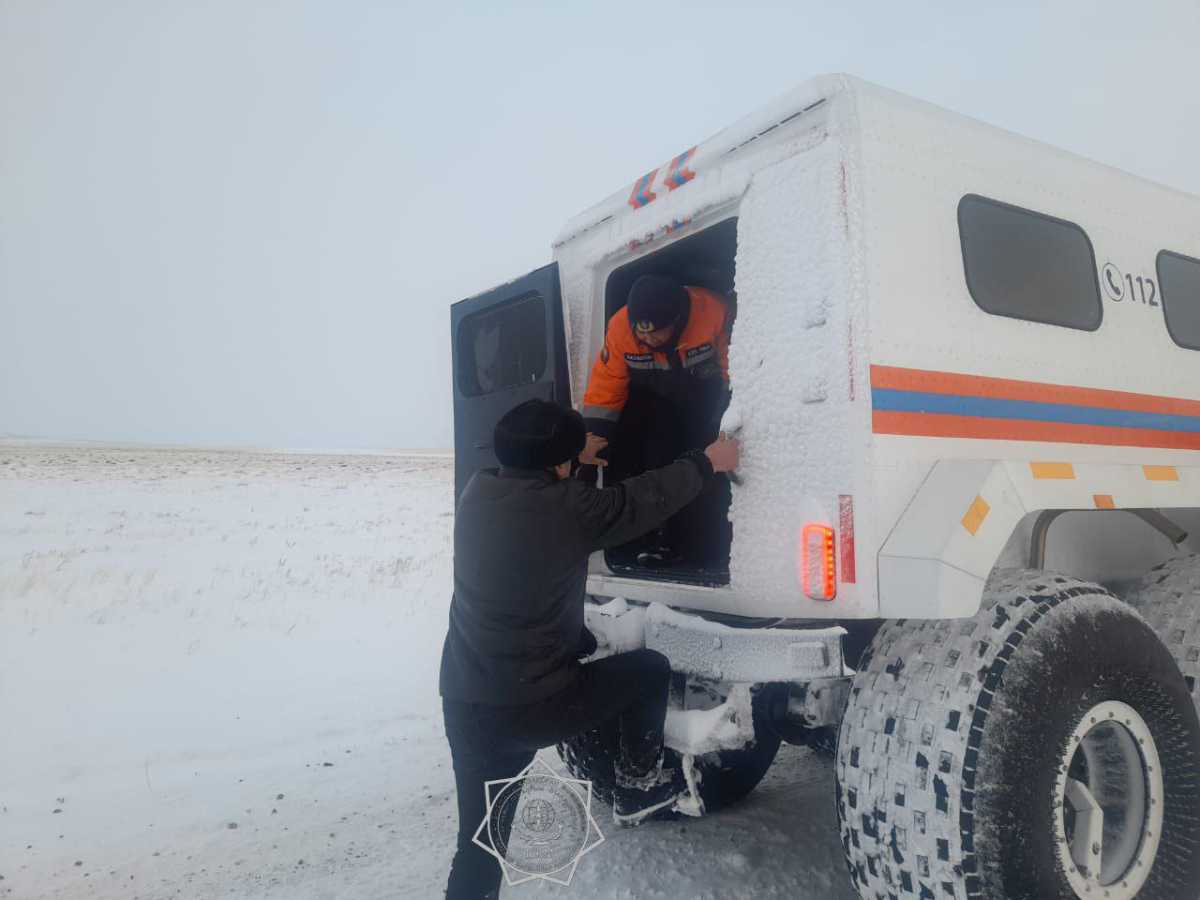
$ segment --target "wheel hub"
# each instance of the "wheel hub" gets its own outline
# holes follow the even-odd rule
[[[1054,812],[1055,834],[1060,862],[1077,897],[1110,900],[1132,900],[1144,884],[1155,859],[1163,823],[1163,775],[1155,743],[1144,720],[1130,705],[1108,700],[1086,711],[1068,740],[1059,769]]]

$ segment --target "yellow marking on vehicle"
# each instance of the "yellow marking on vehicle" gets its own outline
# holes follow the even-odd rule
[[[1146,479],[1153,481],[1179,481],[1179,476],[1176,467],[1172,466],[1144,465],[1143,470]]]
[[[1076,479],[1074,468],[1071,463],[1051,462],[1030,462],[1030,468],[1034,479]]]
[[[990,506],[982,497],[977,495],[961,520],[963,526],[973,537],[977,532],[990,511]]]
[[[1116,508],[1113,496],[1105,494],[1095,494],[1093,497],[1096,509],[1114,509]]]

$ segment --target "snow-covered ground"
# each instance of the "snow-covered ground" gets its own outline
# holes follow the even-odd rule
[[[48,446],[10,442],[0,450],[0,898],[255,898],[440,898],[454,834],[453,780],[440,719],[436,674],[450,593],[452,466],[448,457],[295,454]],[[834,817],[831,764],[807,751],[785,747],[767,780],[742,806],[718,815],[618,832],[599,811],[607,842],[585,857],[570,888],[546,884],[505,889],[503,897],[654,898],[850,898]]]

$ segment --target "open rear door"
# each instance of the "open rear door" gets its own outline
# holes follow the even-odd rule
[[[476,470],[497,465],[492,443],[495,424],[509,409],[531,398],[540,398],[570,406],[570,390],[558,268],[556,262],[480,295],[454,304],[451,309],[454,394],[455,459],[456,499]]]

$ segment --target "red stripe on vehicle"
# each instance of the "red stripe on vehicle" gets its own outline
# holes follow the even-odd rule
[[[1200,450],[1200,433],[1079,424],[936,414],[874,410],[872,414],[873,432],[879,434],[1027,441],[1195,450]]]
[[[871,383],[873,388],[1049,403],[1056,403],[1175,415],[1200,416],[1200,401],[1104,389],[1087,388],[990,377],[875,365],[871,365]]]

